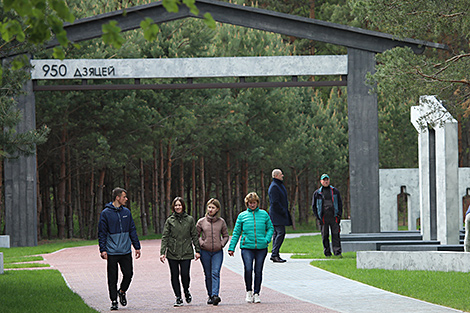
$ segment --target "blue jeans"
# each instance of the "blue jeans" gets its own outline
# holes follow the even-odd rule
[[[206,288],[209,296],[219,296],[220,280],[220,272],[223,260],[223,251],[221,250],[215,252],[211,252],[206,250],[201,249],[200,254],[200,259],[202,263],[204,271]]]
[[[265,259],[268,251],[266,247],[265,249],[241,249],[241,253],[244,265],[245,272],[244,275],[245,283],[246,287],[246,291],[252,291],[253,273],[253,262],[254,264],[254,273],[255,273],[253,293],[258,294],[260,293],[262,278],[262,273]]]

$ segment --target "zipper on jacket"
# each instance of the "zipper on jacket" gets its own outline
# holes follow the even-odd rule
[[[122,223],[121,216],[119,213],[119,211],[116,211],[116,214],[117,212],[120,228],[120,232],[123,233]]]
[[[211,250],[213,253],[214,249],[214,238],[213,227],[213,223],[211,220],[211,236],[212,246],[212,250]]]
[[[255,242],[255,249],[257,249],[257,243],[256,228],[256,224],[255,211],[253,211],[254,224],[254,228]]]

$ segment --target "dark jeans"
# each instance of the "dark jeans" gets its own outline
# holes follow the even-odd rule
[[[341,252],[340,231],[340,227],[336,220],[335,216],[324,216],[322,220],[323,224],[321,227],[321,233],[325,256],[331,256],[331,252],[329,238],[329,231],[331,228],[332,241],[333,251],[334,255],[341,255],[342,251]]]
[[[258,294],[260,293],[262,278],[262,273],[265,259],[268,251],[266,247],[265,249],[241,249],[241,253],[244,265],[244,276],[246,288],[246,291],[250,291],[253,290],[253,293]],[[254,282],[254,289],[252,289],[253,277],[253,262],[254,264],[254,271],[255,275]]]
[[[279,256],[279,251],[282,244],[284,240],[286,232],[285,230],[285,226],[283,225],[275,225],[274,227],[273,238],[272,257]]]
[[[123,255],[108,255],[107,262],[108,288],[111,301],[117,300],[117,296],[118,268],[118,264],[119,264],[123,277],[120,286],[120,290],[126,292],[130,285],[132,279],[133,273],[133,268],[132,257],[131,253]]]
[[[181,290],[179,278],[181,274],[181,282],[183,286],[184,292],[189,291],[190,279],[190,269],[191,261],[190,259],[184,260],[178,260],[168,259],[168,263],[170,268],[171,282],[174,293],[177,298],[181,298]]]
[[[223,251],[221,250],[213,252],[201,249],[200,254],[200,259],[203,266],[205,277],[205,283],[208,294],[208,296],[219,296],[220,280],[220,273],[223,260]]]

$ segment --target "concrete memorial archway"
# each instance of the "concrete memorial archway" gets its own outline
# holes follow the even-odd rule
[[[444,49],[445,45],[413,39],[398,39],[391,35],[327,22],[260,9],[211,0],[197,0],[196,4],[202,15],[208,11],[215,21],[343,46],[347,47],[347,80],[348,102],[351,226],[353,233],[371,233],[380,231],[379,190],[378,120],[377,97],[369,92],[370,87],[365,84],[366,74],[375,70],[375,54],[399,46],[408,46],[416,53],[422,53],[426,47]],[[35,155],[5,161],[5,181],[6,233],[11,237],[11,246],[37,246],[36,159]],[[117,11],[78,20],[64,27],[71,42],[78,42],[102,36],[102,25],[112,20],[117,21],[122,30],[126,31],[138,28],[141,21],[150,16],[156,24],[191,17],[197,17],[190,13],[187,7],[181,5],[178,13],[168,13],[160,2],[150,4],[134,7],[121,11]],[[33,81],[29,81],[25,86],[26,95],[19,98],[19,109],[23,111],[24,119],[18,126],[19,132],[35,128],[35,106]],[[58,45],[57,41],[52,41],[45,46],[51,48]],[[366,189],[368,197],[363,196]]]

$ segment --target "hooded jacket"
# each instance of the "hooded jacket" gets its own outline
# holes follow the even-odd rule
[[[224,219],[220,217],[207,215],[197,221],[196,227],[198,234],[199,238],[199,242],[201,249],[212,252],[220,251],[227,243],[229,239],[229,236],[226,223]]]
[[[135,224],[129,209],[123,206],[116,208],[111,202],[105,205],[105,209],[101,212],[99,224],[98,228],[99,232],[99,243],[100,253],[105,251],[110,255],[122,255],[131,253],[131,242],[136,250],[140,250],[141,246],[137,234]]]
[[[194,259],[194,251],[193,244],[198,254],[200,249],[195,223],[193,217],[189,215],[185,212],[179,213],[174,212],[173,214],[168,217],[165,223],[162,238],[160,255],[165,255],[168,259],[179,260]]]
[[[242,249],[265,249],[271,240],[274,229],[270,218],[268,214],[265,210],[260,210],[258,206],[254,211],[249,208],[239,214],[234,228],[231,241],[228,250],[233,252],[241,236],[240,247]]]
[[[342,202],[339,190],[332,186],[326,187],[321,186],[318,190],[316,190],[313,195],[312,206],[313,212],[317,219],[322,220],[323,210],[324,192],[330,192],[332,196],[332,199],[334,207],[334,215],[337,219],[338,224],[342,215]]]

